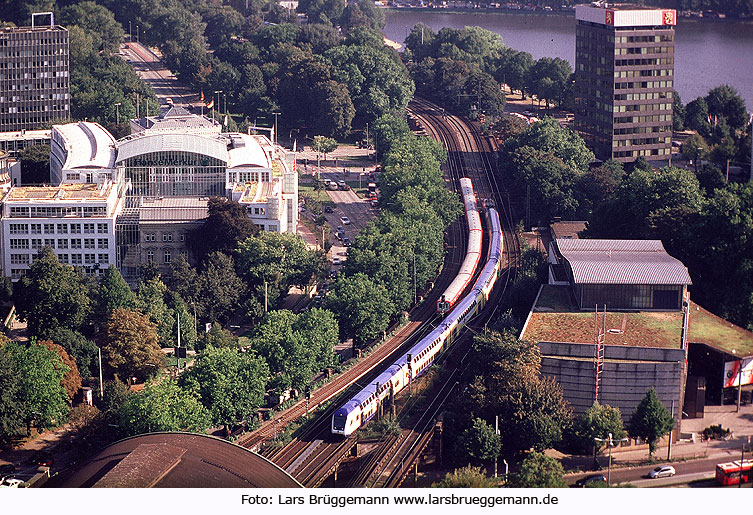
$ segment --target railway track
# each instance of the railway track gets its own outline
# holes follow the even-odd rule
[[[503,222],[506,260],[503,287],[496,289],[497,294],[488,304],[487,308],[471,325],[470,329],[480,329],[494,315],[499,297],[513,278],[520,259],[520,246],[516,235],[513,230],[509,206],[501,202],[503,192],[498,184],[489,155],[496,148],[494,143],[481,135],[475,127],[454,116],[448,116],[443,109],[420,99],[414,99],[409,108],[409,112],[428,133],[443,143],[448,152],[448,159],[462,164],[458,168],[464,171],[464,175],[472,179],[480,198],[493,199],[500,210]],[[433,436],[435,421],[443,408],[444,404],[456,387],[460,371],[455,367],[432,393],[426,405],[414,417],[407,411],[400,425],[409,427],[396,436],[387,439],[382,446],[376,449],[350,482],[348,486],[389,487],[399,487]],[[471,338],[464,338],[449,349],[443,359],[452,354],[466,355],[470,348]]]

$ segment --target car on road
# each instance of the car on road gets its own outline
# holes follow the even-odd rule
[[[663,466],[659,466],[650,471],[648,475],[649,478],[654,479],[664,477],[671,477],[675,475],[676,471],[674,467],[670,465]]]
[[[54,461],[52,454],[46,451],[38,451],[33,454],[31,459],[31,463],[37,466],[43,466],[50,467],[53,465]]]
[[[0,484],[0,488],[22,488],[26,487],[26,483],[22,480],[14,477],[5,477]]]
[[[372,199],[371,201],[371,205],[374,209],[375,208],[378,206],[378,200],[376,199]]]
[[[602,483],[606,485],[607,479],[603,474],[593,474],[582,478],[576,481],[575,486],[581,488],[598,486],[602,486]]]
[[[340,216],[340,221],[345,225],[350,225],[351,223],[350,219],[346,216],[342,216],[341,218]]]

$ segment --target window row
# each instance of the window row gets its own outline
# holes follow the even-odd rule
[[[109,239],[105,238],[88,238],[82,239],[78,238],[66,239],[41,238],[35,239],[18,239],[10,238],[10,249],[40,249],[44,246],[61,249],[78,249],[82,248],[89,249],[110,249]]]
[[[109,234],[108,224],[104,223],[64,224],[44,224],[36,223],[28,224],[10,223],[9,228],[10,234],[90,234],[95,234],[95,228],[97,234]],[[13,216],[13,211],[10,215]],[[10,208],[12,210],[17,208]]]
[[[62,253],[64,254],[57,254],[58,261],[65,264],[80,265],[92,265],[96,264],[105,265],[110,265],[110,256],[107,254],[96,254],[92,253],[80,254],[72,254]],[[38,254],[19,253],[11,253],[10,260],[11,265],[27,265],[37,258]]]
[[[156,233],[150,233],[144,233],[144,242],[154,242],[158,240]],[[173,233],[167,233],[162,233],[162,242],[173,242]],[[182,232],[178,234],[178,241],[185,242],[185,233]]]
[[[657,69],[653,70],[638,70],[616,71],[614,73],[614,78],[642,77],[648,77],[673,76],[673,69]]]

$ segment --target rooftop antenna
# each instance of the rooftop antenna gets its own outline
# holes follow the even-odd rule
[[[35,22],[35,17],[40,16],[45,16],[49,15],[50,19],[50,27],[54,27],[54,13],[52,12],[42,12],[40,13],[32,13],[32,17],[31,21],[32,25],[32,29],[36,27]]]

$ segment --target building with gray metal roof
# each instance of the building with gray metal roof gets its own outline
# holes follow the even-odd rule
[[[687,268],[678,260],[667,253],[660,240],[608,240],[564,238],[555,240],[550,248],[550,263],[555,266],[560,264],[560,272],[549,274],[552,278],[556,276],[558,280],[550,280],[550,284],[571,284],[577,304],[582,309],[592,310],[595,305],[606,305],[610,309],[638,309],[679,310],[688,285],[692,284]]]

